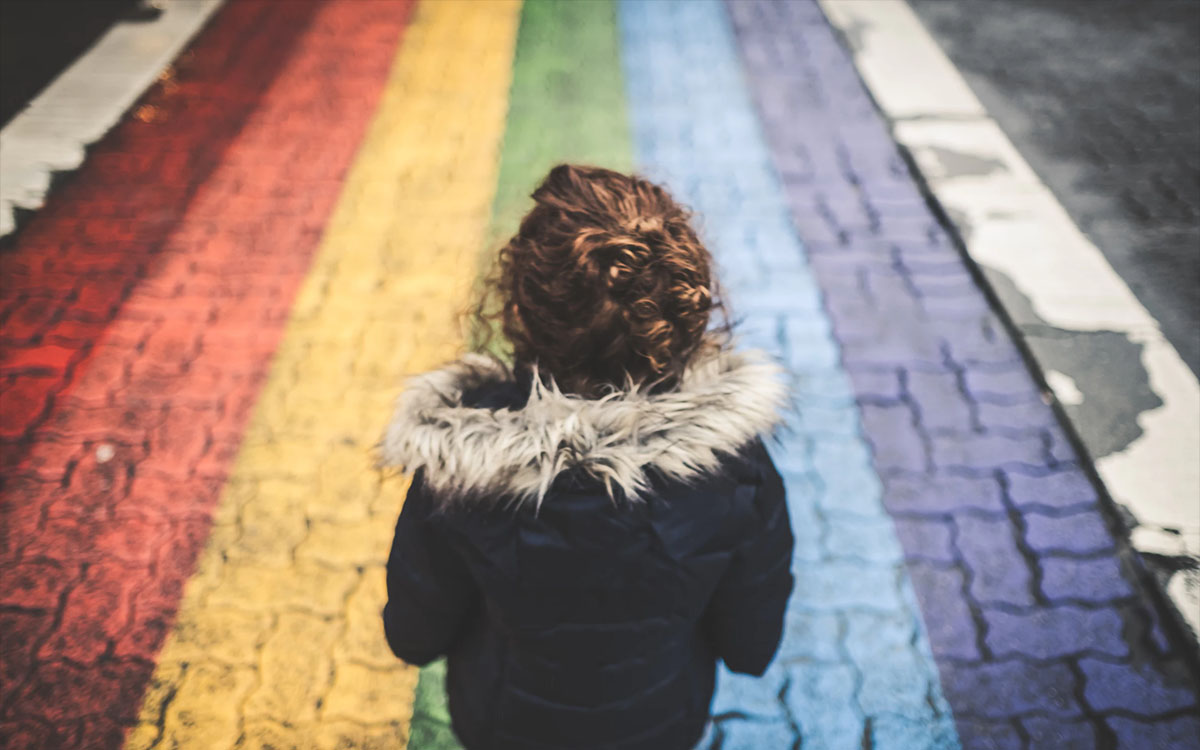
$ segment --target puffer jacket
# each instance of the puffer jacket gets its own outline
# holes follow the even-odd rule
[[[474,356],[415,379],[406,389],[382,444],[383,462],[415,472],[398,524],[387,570],[388,601],[383,614],[386,638],[397,657],[417,665],[448,655],[447,687],[453,728],[467,750],[683,750],[698,742],[708,717],[718,658],[733,671],[761,675],[778,648],[789,593],[793,542],[782,482],[760,438],[776,425],[785,394],[777,368],[761,355],[724,351],[695,362],[672,391],[656,392],[634,389],[594,400],[563,394],[532,376],[516,375],[492,360]]]

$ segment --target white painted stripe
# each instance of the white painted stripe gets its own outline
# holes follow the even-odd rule
[[[851,41],[857,67],[877,102],[892,121],[894,137],[912,153],[936,197],[959,224],[970,256],[980,265],[1003,272],[1030,301],[1036,314],[1050,326],[1077,331],[1116,331],[1143,345],[1142,362],[1163,405],[1138,415],[1144,434],[1124,450],[1096,460],[1096,469],[1113,498],[1127,507],[1140,524],[1131,537],[1136,549],[1163,554],[1200,556],[1200,383],[1162,334],[1160,327],[1097,248],[1078,227],[986,111],[904,0],[819,0],[828,19]],[[1200,586],[1178,574],[1167,590],[1193,629],[1200,633]]]
[[[902,119],[913,117],[984,117],[987,113],[967,84],[902,0],[819,0],[824,13],[852,44],[855,63],[880,107],[891,119]]]
[[[86,147],[100,139],[164,70],[224,0],[161,0],[162,13],[152,21],[119,21],[0,131],[0,237],[15,229],[14,207],[35,211],[43,205],[52,173],[77,169],[83,161]]]

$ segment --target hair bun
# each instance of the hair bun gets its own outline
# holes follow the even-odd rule
[[[661,216],[649,215],[635,217],[624,224],[624,228],[631,233],[642,235],[661,232],[663,229],[663,222]]]
[[[708,344],[710,315],[722,309],[708,251],[689,223],[690,213],[661,187],[642,178],[593,167],[562,165],[554,168],[532,195],[536,206],[523,218],[517,233],[500,252],[497,271],[488,285],[498,301],[492,316],[478,315],[483,327],[498,319],[517,363],[535,363],[567,392],[598,396],[625,383],[668,382],[679,375],[694,354]]]

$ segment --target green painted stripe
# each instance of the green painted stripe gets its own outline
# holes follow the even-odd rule
[[[486,266],[502,242],[514,232],[521,217],[531,205],[529,194],[554,164],[570,161],[628,171],[632,164],[632,147],[621,66],[615,6],[611,0],[525,0],[520,23],[499,176],[488,243],[483,259]],[[441,660],[422,669],[415,695],[409,750],[461,750],[450,729],[445,687],[445,663]]]
[[[532,204],[528,196],[553,165],[567,160],[628,171],[632,165],[632,145],[624,91],[615,6],[610,0],[529,0],[524,6],[518,38],[510,102],[493,213],[493,241],[503,240],[514,232],[521,216]]]

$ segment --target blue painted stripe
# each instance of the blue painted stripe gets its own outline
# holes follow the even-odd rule
[[[620,6],[622,53],[638,169],[667,186],[698,212],[700,228],[715,256],[741,327],[743,344],[766,348],[787,363],[795,377],[799,406],[787,435],[773,453],[786,481],[797,545],[794,569],[797,578],[780,655],[765,676],[757,680],[722,671],[714,704],[715,730],[703,747],[719,745],[724,750],[789,748],[802,739],[804,749],[861,747],[866,735],[876,748],[958,748],[959,743],[906,572],[895,530],[881,503],[881,487],[870,460],[848,378],[839,366],[839,351],[801,244],[790,222],[787,203],[747,90],[726,10],[719,0],[623,0]]]

